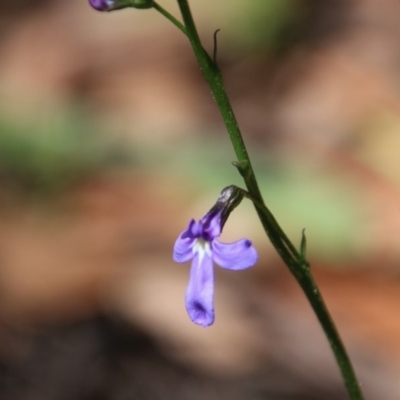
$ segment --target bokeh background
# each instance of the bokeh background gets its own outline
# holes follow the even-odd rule
[[[243,185],[231,162],[235,158],[220,116],[184,36],[155,10],[128,10],[102,14],[91,9],[86,1],[20,0],[0,3],[0,398],[4,400],[192,400],[200,399],[339,400],[348,398],[330,349],[306,300],[266,239],[250,203],[245,201],[230,218],[223,236],[226,241],[250,237],[261,254],[257,266],[243,273],[216,270],[216,324],[206,330],[192,324],[186,314],[183,301],[189,266],[171,262],[172,244],[191,218],[201,218],[214,203],[221,189],[229,184]],[[400,3],[396,0],[320,0],[209,1],[192,0],[191,4],[205,48],[212,52],[214,30],[221,29],[218,38],[218,61],[253,160],[266,202],[295,244],[300,242],[301,230],[306,227],[309,257],[316,278],[350,354],[367,399],[399,400],[400,396],[400,116]],[[179,17],[175,0],[160,0],[160,4]]]

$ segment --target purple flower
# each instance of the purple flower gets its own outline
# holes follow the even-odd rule
[[[99,11],[111,11],[129,7],[141,9],[147,9],[153,7],[153,0],[89,0],[90,5],[95,9]]]
[[[95,9],[99,11],[110,11],[114,10],[117,6],[117,4],[118,2],[114,0],[89,0],[90,5]]]
[[[189,283],[186,292],[186,309],[192,321],[204,327],[211,325],[214,321],[214,279],[213,262],[224,268],[232,270],[241,270],[251,267],[256,263],[258,255],[250,240],[244,239],[228,244],[215,240],[220,236],[224,222],[224,209],[217,210],[213,209],[198,222],[191,220],[188,227],[178,238],[174,246],[173,257],[174,261],[182,263],[192,260]]]

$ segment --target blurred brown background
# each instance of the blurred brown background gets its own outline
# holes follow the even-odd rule
[[[191,218],[201,218],[214,203],[221,189],[228,184],[243,185],[231,163],[235,158],[220,117],[185,37],[154,10],[128,10],[105,14],[93,11],[85,1],[19,0],[0,4],[0,398],[6,400],[254,399],[285,400],[339,400],[348,398],[330,349],[306,301],[266,239],[250,203],[242,204],[227,224],[223,237],[228,242],[245,236],[253,240],[261,256],[254,269],[236,274],[216,269],[216,323],[206,330],[190,323],[183,302],[189,267],[171,262],[172,244]],[[306,228],[309,256],[318,283],[351,355],[367,399],[400,399],[400,155],[400,3],[396,0],[340,0],[192,1],[191,6],[206,48],[212,53],[212,33],[218,28],[218,61],[224,74],[226,86],[250,150],[267,204],[295,243],[300,243],[301,229]],[[159,3],[179,17],[175,1],[163,0]]]

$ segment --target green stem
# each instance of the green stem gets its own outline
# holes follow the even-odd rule
[[[315,281],[309,270],[303,274],[301,278],[297,280],[310,303],[323,329],[335,356],[338,365],[343,377],[347,389],[351,399],[356,400],[363,400],[364,398],[356,376],[352,366],[351,361],[334,323],[327,308]]]
[[[234,163],[245,181],[248,191],[248,196],[253,202],[261,222],[269,238],[294,277],[300,285],[311,305],[323,329],[332,349],[346,385],[351,400],[363,400],[363,396],[349,358],[336,328],[332,320],[317,286],[310,272],[309,265],[305,259],[304,248],[299,252],[285,234],[272,214],[266,206],[263,199],[253,170],[249,156],[227,94],[224,87],[221,71],[202,46],[187,0],[177,0],[183,19],[185,27],[185,33],[188,37],[201,70],[211,90],[213,97],[219,108],[229,134],[238,161]]]
[[[170,21],[182,32],[187,36],[187,34],[185,26],[172,15],[166,10],[164,8],[154,1],[153,4],[153,8],[163,15],[165,17]]]

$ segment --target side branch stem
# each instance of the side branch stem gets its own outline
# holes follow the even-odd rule
[[[154,0],[153,4],[153,8],[169,20],[183,33],[187,36],[186,27],[171,14],[156,2]]]

